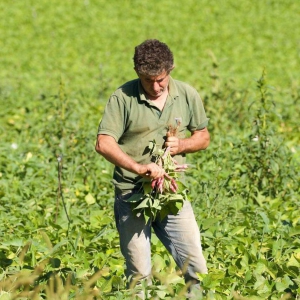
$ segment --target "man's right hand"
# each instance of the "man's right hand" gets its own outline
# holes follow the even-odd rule
[[[154,163],[149,163],[151,164],[144,165],[140,165],[140,167],[137,174],[143,177],[154,179],[156,179],[164,176],[165,172],[165,170],[156,164]]]

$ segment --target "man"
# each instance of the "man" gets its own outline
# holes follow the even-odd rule
[[[152,161],[152,153],[148,143],[154,141],[160,147],[169,147],[171,154],[178,163],[184,163],[186,153],[191,153],[208,148],[210,139],[207,127],[208,122],[201,99],[195,89],[185,83],[173,79],[170,74],[174,67],[173,55],[168,46],[157,40],[147,40],[135,48],[134,61],[134,69],[138,78],[124,84],[112,94],[107,104],[99,126],[96,147],[96,151],[109,161],[115,165],[113,180],[115,187],[115,204],[114,208],[117,228],[120,236],[120,247],[126,261],[126,274],[129,279],[146,278],[151,275],[151,255],[150,251],[151,233],[151,227],[172,256],[179,267],[183,272],[186,283],[195,284],[199,283],[197,273],[207,273],[206,263],[202,253],[200,234],[190,202],[186,200],[182,208],[177,215],[170,214],[162,220],[157,219],[146,222],[143,216],[133,211],[130,203],[125,201],[135,193],[143,193],[140,181],[142,177],[154,180],[164,176],[165,172],[161,167]],[[168,133],[168,126],[175,125],[175,120],[180,120],[177,137]],[[191,132],[189,137],[184,136],[187,130]]]

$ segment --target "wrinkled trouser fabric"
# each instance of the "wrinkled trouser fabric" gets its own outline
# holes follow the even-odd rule
[[[114,208],[116,223],[120,238],[120,248],[126,262],[126,275],[128,279],[141,278],[145,278],[151,275],[151,226],[155,233],[174,259],[177,265],[183,272],[186,282],[191,281],[195,283],[198,282],[198,278],[197,273],[205,274],[207,271],[206,262],[202,252],[200,233],[191,205],[189,201],[184,201],[184,205],[177,215],[169,215],[161,221],[157,219],[146,224],[143,215],[136,216],[136,212],[132,211],[131,203],[125,201],[133,194],[128,192],[126,195],[116,194]]]

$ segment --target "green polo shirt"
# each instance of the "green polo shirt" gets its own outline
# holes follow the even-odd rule
[[[169,93],[163,110],[161,111],[147,99],[139,79],[132,80],[126,83],[116,90],[111,96],[107,104],[101,121],[98,130],[98,134],[104,134],[112,136],[117,142],[122,150],[138,163],[145,164],[150,163],[152,156],[149,144],[151,141],[155,141],[157,147],[163,147],[169,125],[175,126],[178,119],[181,123],[178,132],[178,137],[182,138],[186,137],[187,131],[191,132],[205,128],[208,122],[201,98],[195,89],[186,83],[176,80],[170,77],[169,86]],[[118,191],[124,191],[135,188],[139,188],[139,176],[116,166],[114,170],[113,181]],[[181,164],[185,162],[185,154],[173,157]]]

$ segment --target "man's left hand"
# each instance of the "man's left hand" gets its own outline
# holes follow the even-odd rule
[[[170,147],[170,151],[171,155],[173,155],[185,153],[193,153],[207,148],[210,142],[210,136],[208,131],[206,127],[202,129],[193,131],[190,137],[181,139],[175,136],[171,136],[171,132],[167,132],[165,145],[166,147]]]
[[[170,154],[173,155],[179,154],[181,150],[181,141],[178,137],[174,136],[171,136],[171,135],[168,131],[166,137],[166,141],[165,146],[170,148]]]

